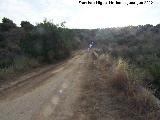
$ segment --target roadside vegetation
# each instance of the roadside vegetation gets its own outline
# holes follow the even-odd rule
[[[158,120],[160,116],[160,110],[159,103],[158,99],[154,97],[151,90],[146,86],[145,85],[144,81],[147,74],[149,74],[142,70],[144,69],[136,68],[138,67],[132,65],[128,62],[121,58],[114,58],[110,55],[103,54],[101,58],[100,54],[99,69],[101,72],[103,79],[107,81],[107,85],[106,85],[110,90],[110,95],[112,98],[112,102],[114,110],[118,109],[118,113],[119,119],[126,119],[126,120],[130,119],[137,120],[135,119],[142,120]]]
[[[159,104],[160,92],[160,47],[159,49],[160,41],[160,26],[159,24],[155,26],[147,24],[142,26],[131,26],[119,28],[111,28],[92,30],[92,40],[98,49],[92,51],[91,57],[92,59],[87,72],[88,78],[85,78],[86,81],[81,85],[82,88],[78,103],[76,103],[75,107],[78,108],[76,112],[84,117],[84,119],[88,119],[95,120],[99,119],[122,120],[160,120],[160,108]]]
[[[128,62],[121,58],[114,58],[109,54],[105,53],[100,50],[95,50],[91,52],[89,59],[90,59],[87,74],[85,80],[81,85],[80,97],[79,97],[78,101],[75,106],[76,111],[75,112],[75,118],[82,118],[88,120],[97,120],[101,119],[108,120],[159,120],[160,116],[160,109],[159,102],[157,98],[153,96],[152,91],[143,85],[143,81],[146,75],[144,71],[136,67],[129,64]]]
[[[160,97],[160,46],[159,48],[160,42],[160,26],[159,24],[155,26],[148,24],[147,25],[131,26],[119,28],[111,28],[101,29],[97,30],[96,35],[96,41],[98,48],[102,48],[103,52],[108,54],[108,53],[114,58],[121,58],[128,62],[130,65],[135,66],[140,69],[146,72],[147,73],[145,76],[144,81],[145,85],[152,89],[152,90],[156,92],[154,94],[158,97]]]
[[[1,23],[0,24],[0,82],[4,82],[4,81],[17,73],[23,73],[26,71],[39,66],[52,63],[55,63],[68,57],[69,57],[72,51],[79,48],[80,46],[80,42],[78,38],[76,38],[72,30],[64,27],[64,22],[59,25],[56,25],[49,21],[45,20],[41,23],[39,23],[35,26],[30,23],[27,21],[22,21],[21,23],[21,27],[19,27],[11,20],[7,18],[3,18]]]
[[[63,60],[70,56],[71,52],[77,49],[86,49],[89,43],[94,42],[93,46],[101,49],[104,54],[108,54],[115,59],[119,59],[120,58],[128,63],[133,69],[138,67],[138,71],[133,71],[139,82],[138,77],[139,77],[138,73],[145,73],[144,77],[142,81],[144,86],[148,88],[153,90],[155,95],[160,98],[160,35],[160,23],[155,26],[148,24],[147,25],[131,26],[116,28],[94,29],[69,29],[64,26],[65,21],[58,25],[56,25],[50,21],[45,20],[41,23],[34,25],[27,21],[22,21],[20,28],[11,20],[7,18],[3,18],[0,24],[0,81],[2,82],[9,77],[15,75],[15,73],[23,73],[28,70],[35,68],[39,66],[59,62],[57,61]]]

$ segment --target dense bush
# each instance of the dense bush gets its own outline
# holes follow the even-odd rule
[[[96,40],[97,41],[99,46],[97,47],[101,47],[105,51],[109,53],[114,57],[119,58],[117,57],[121,57],[125,59],[131,64],[133,64],[142,69],[143,69],[149,73],[146,77],[146,79],[151,79],[153,86],[159,87],[158,88],[160,92],[160,51],[159,47],[160,43],[160,36],[159,32],[160,30],[160,26],[159,24],[155,26],[147,24],[148,25],[135,26],[131,26],[119,28],[114,28],[100,29],[97,31]]]
[[[13,28],[16,28],[16,24],[14,23],[13,22],[13,21],[9,19],[4,17],[2,20],[2,24],[1,22],[0,27],[1,25],[0,30],[3,31],[7,31]]]
[[[33,32],[28,33],[25,38],[21,40],[21,47],[25,54],[30,56],[33,57],[38,58],[43,62],[51,62],[55,60],[63,59],[69,56],[72,49],[74,43],[73,36],[71,30],[70,30],[66,28],[62,28],[55,25],[54,24],[47,21],[44,21],[44,23],[41,23],[36,26],[32,31]]]
[[[29,31],[33,29],[35,27],[31,24],[29,23],[31,22],[26,21],[22,21],[21,24],[21,26],[24,30]]]
[[[26,21],[22,21],[21,23],[21,27],[17,27],[15,23],[11,20],[7,18],[3,18],[1,23],[0,24],[0,72],[4,74],[4,70],[7,71],[12,71],[10,70],[6,70],[12,68],[16,71],[20,71],[28,66],[28,67],[37,66],[40,64],[53,63],[53,62],[67,58],[70,54],[72,50],[79,48],[78,46],[80,46],[80,42],[78,38],[77,39],[73,31],[73,30],[64,27],[64,21],[60,26],[56,25],[49,21],[45,20],[41,23],[40,23],[35,26],[30,23],[30,22]]]

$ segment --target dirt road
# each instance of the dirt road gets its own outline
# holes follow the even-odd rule
[[[86,56],[88,56],[84,53],[80,53],[69,60],[65,63],[60,65],[53,69],[47,71],[47,72],[43,73],[40,75],[27,80],[9,89],[2,92],[1,91],[0,98],[0,120],[54,120],[62,120],[67,119],[69,120],[73,115],[72,106],[76,100],[77,97],[79,93],[79,86],[83,76],[83,72],[85,72],[85,68],[87,64]]]
[[[104,69],[104,64],[100,62],[94,60],[91,56],[93,54],[89,54],[83,51],[81,51],[67,61],[63,63],[55,65],[55,67],[51,66],[45,70],[41,68],[40,72],[30,74],[26,75],[20,79],[18,79],[19,82],[12,86],[4,90],[0,90],[0,120],[160,120],[160,109],[158,100],[148,91],[143,89],[137,89],[137,87],[133,86],[134,96],[126,96],[126,89],[121,89],[122,82],[116,82],[120,80],[120,79],[112,76],[117,76],[113,71],[114,64],[110,65],[109,67]]]

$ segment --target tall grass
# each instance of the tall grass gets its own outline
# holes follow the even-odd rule
[[[149,65],[148,70],[149,68],[149,72],[150,72],[152,76],[155,76],[153,77],[157,80],[159,80],[159,81],[156,81],[159,82],[159,86],[160,85],[160,63],[151,63],[153,64]]]
[[[106,87],[110,88],[110,93],[113,98],[111,99],[114,101],[115,107],[116,108],[118,107],[124,116],[129,118],[141,120],[158,120],[159,118],[160,109],[158,106],[156,99],[153,97],[152,92],[143,86],[143,82],[146,75],[146,72],[134,66],[129,64],[128,62],[121,58],[117,59],[113,59],[110,55],[104,55],[103,53],[103,57],[99,57],[99,62],[101,66],[106,69],[98,69],[100,70],[102,74],[107,74],[104,79],[109,82],[107,82]],[[111,64],[108,67],[107,64]]]
[[[32,68],[34,68],[40,65],[38,61],[32,58],[33,59],[26,57],[19,57],[17,58],[16,58],[13,60],[13,64],[8,67],[2,68],[0,70],[0,80],[2,81],[9,78],[14,75],[18,73],[22,73]]]

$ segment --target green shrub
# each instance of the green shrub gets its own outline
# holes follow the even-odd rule
[[[136,83],[140,84],[138,83],[142,84],[143,82],[144,77],[145,75],[145,71],[142,70],[138,68],[133,65],[129,65],[126,61],[121,58],[119,58],[119,61],[118,59],[116,68],[119,72],[120,71],[125,74],[127,78],[131,83],[132,84],[138,84]]]
[[[154,78],[154,84],[157,84],[160,88],[160,63],[153,63],[148,67],[150,68],[148,68],[150,73]]]
[[[20,58],[15,58],[14,61],[13,67],[15,71],[24,71],[30,68],[33,68],[38,66],[39,64],[37,60],[32,58],[24,57],[18,57]]]
[[[158,78],[156,79],[160,78],[160,63],[156,64],[157,63],[150,65],[149,70],[152,75],[156,78]]]
[[[0,69],[7,68],[13,64],[13,60],[10,58],[8,58],[4,57],[4,58],[0,60]]]
[[[56,60],[63,59],[69,56],[71,51],[71,50],[75,49],[76,43],[77,45],[76,41],[73,40],[74,36],[72,32],[73,31],[66,28],[59,27],[50,22],[45,20],[44,22],[39,24],[34,28],[32,32],[28,33],[27,33],[25,38],[21,40],[21,48],[27,56],[28,56],[39,59],[42,62],[51,63]]]
[[[32,68],[38,67],[40,65],[38,61],[36,59],[24,57],[18,57],[13,60],[13,64],[8,67],[2,68],[0,70],[0,79],[3,80],[7,79],[9,76],[13,74],[13,75],[17,73],[21,73],[26,71]]]

